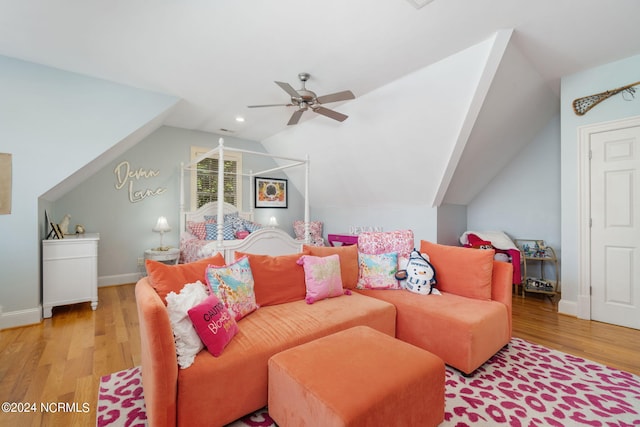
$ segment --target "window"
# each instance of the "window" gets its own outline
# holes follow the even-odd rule
[[[200,161],[197,165],[196,169],[191,172],[191,203],[192,211],[209,202],[218,200],[218,178],[219,156],[217,153]],[[242,157],[241,153],[234,153],[224,152],[224,191],[223,200],[237,207],[240,212],[242,209]],[[207,153],[211,149],[200,147],[191,147],[191,159],[194,160],[199,156]]]

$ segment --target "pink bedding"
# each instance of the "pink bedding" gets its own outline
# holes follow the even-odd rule
[[[210,255],[209,251],[203,250],[203,247],[208,244],[215,241],[209,240],[200,240],[196,238],[182,238],[180,246],[180,263],[187,263],[195,261],[206,257]]]

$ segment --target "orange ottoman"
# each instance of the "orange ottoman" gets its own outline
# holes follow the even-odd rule
[[[340,426],[436,426],[444,420],[444,392],[445,370],[444,362],[438,357],[426,351],[365,326],[358,326],[284,351],[271,357],[269,363],[268,409],[270,415],[279,426],[317,426],[321,427]]]

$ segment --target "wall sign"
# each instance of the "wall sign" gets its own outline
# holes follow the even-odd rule
[[[129,162],[127,161],[122,161],[114,170],[116,181],[115,188],[119,190],[126,188],[128,192],[128,198],[131,203],[136,203],[142,201],[148,197],[153,196],[157,196],[165,193],[167,189],[164,187],[159,187],[154,190],[149,188],[143,189],[134,189],[134,181],[136,183],[142,179],[147,179],[159,176],[160,171],[156,170],[140,168],[133,170]]]

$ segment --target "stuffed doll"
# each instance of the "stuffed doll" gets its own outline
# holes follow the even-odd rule
[[[420,294],[429,294],[440,295],[440,293],[435,287],[437,282],[435,269],[429,260],[428,254],[421,254],[415,248],[411,253],[405,269],[397,271],[396,278],[403,283],[404,288],[412,292]]]

